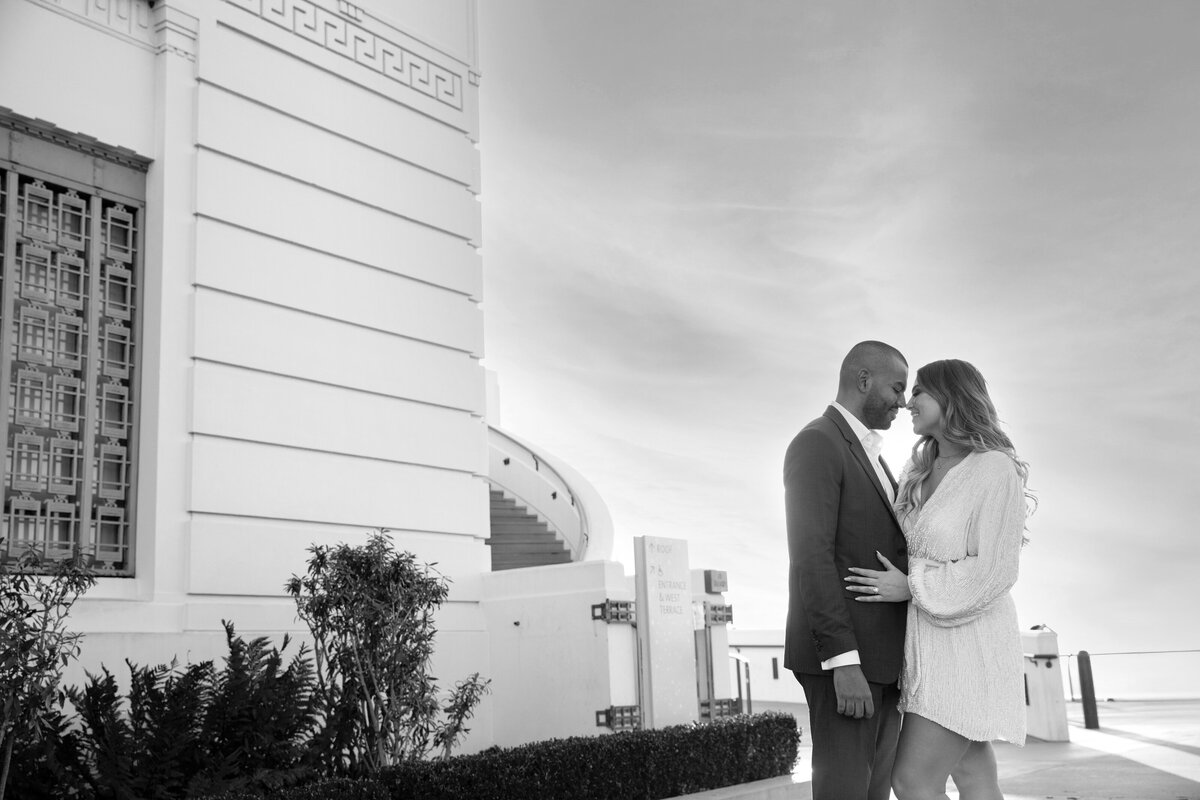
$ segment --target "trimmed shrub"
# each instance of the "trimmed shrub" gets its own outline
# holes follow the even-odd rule
[[[432,762],[405,763],[382,771],[380,778],[395,800],[506,800],[517,797],[532,800],[653,800],[789,774],[795,764],[800,736],[792,715],[769,713],[725,719],[708,724],[677,726],[656,730],[620,733],[609,736],[557,739]]]
[[[433,761],[406,762],[383,770],[377,779],[338,779],[268,792],[265,800],[515,800],[655,800],[789,774],[796,761],[800,735],[793,716],[772,711],[764,714],[738,716],[711,723],[610,735],[547,740],[511,748],[494,747],[480,753]],[[257,794],[228,793],[206,797],[200,800],[259,800]]]
[[[330,778],[299,786],[275,790],[266,796],[272,800],[390,800],[390,795],[384,786],[376,781],[369,779]],[[211,795],[207,795],[196,800],[263,800],[263,795],[248,791],[232,791]]]

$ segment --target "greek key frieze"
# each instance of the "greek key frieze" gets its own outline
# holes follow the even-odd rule
[[[146,44],[153,44],[154,38],[150,17],[150,7],[147,0],[32,0],[35,4],[84,21],[97,28]]]
[[[463,109],[462,77],[455,72],[385,37],[366,29],[352,20],[361,21],[362,13],[357,7],[340,0],[338,4],[342,14],[323,7],[312,0],[226,0],[231,4],[404,86],[421,93],[457,110]]]

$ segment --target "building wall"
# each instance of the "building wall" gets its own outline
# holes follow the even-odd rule
[[[743,691],[747,662],[749,666],[751,703],[758,702],[805,703],[804,692],[792,673],[783,667],[784,645],[784,630],[740,630],[735,628],[728,631],[729,651],[745,660],[742,667]]]
[[[397,542],[453,579],[450,600],[439,615],[438,673],[446,683],[475,670],[488,674],[488,648],[479,604],[481,574],[488,570],[487,453],[479,243],[478,73],[473,0],[159,0],[152,9],[146,0],[6,0],[0,10],[0,106],[148,156],[142,332],[135,578],[104,578],[74,616],[87,635],[82,666],[216,657],[223,653],[221,619],[232,619],[243,632],[295,630],[299,624],[282,588],[288,576],[303,570],[309,544],[362,541],[371,528],[390,528]],[[489,743],[490,711],[478,714],[472,747]]]
[[[635,597],[632,582],[617,562],[591,560],[574,563],[498,571],[484,576],[484,608],[492,649],[492,686],[495,709],[494,736],[497,744],[508,746],[557,737],[599,735],[610,731],[597,725],[596,714],[615,706],[630,706],[638,704],[636,631],[632,625],[593,619],[592,607],[610,600],[629,603]]]

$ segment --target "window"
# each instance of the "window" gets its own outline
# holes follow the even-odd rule
[[[9,138],[9,153],[24,141],[20,165],[0,159],[0,234],[3,244],[0,277],[0,418],[5,422],[5,455],[2,480],[3,508],[0,517],[0,558],[12,560],[31,546],[50,558],[69,557],[78,547],[101,575],[133,574],[133,517],[136,465],[139,303],[145,162],[125,150],[115,161],[104,146],[56,131],[50,143],[45,124],[6,114],[0,118],[0,138]],[[88,183],[112,177],[118,188]]]
[[[778,680],[779,678],[779,666],[777,657],[772,657],[771,662],[772,669],[773,679]]]

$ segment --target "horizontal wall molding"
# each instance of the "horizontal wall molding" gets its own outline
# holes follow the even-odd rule
[[[197,215],[225,221],[269,236],[395,272],[479,298],[482,291],[482,267],[479,253],[466,239],[411,221],[382,209],[355,202],[290,177],[265,170],[202,148],[197,154]]]
[[[326,524],[405,529],[486,536],[489,526],[486,482],[479,476],[412,465],[197,435],[192,439],[191,511],[231,516],[281,520],[304,520]]]
[[[466,295],[395,272],[347,260],[203,217],[196,224],[197,285],[244,296],[482,356],[484,342],[483,316],[479,304]],[[399,260],[393,267],[402,269],[404,262]]]
[[[481,208],[474,195],[462,184],[341,136],[212,86],[201,83],[198,94],[198,142],[200,146],[391,213],[478,243],[481,236]]]
[[[469,354],[382,332],[201,288],[195,293],[195,357],[204,359],[462,410],[482,416],[485,405],[485,389],[480,362]]]
[[[436,468],[482,475],[487,470],[483,421],[466,412],[202,361],[194,368],[193,433]]]
[[[307,124],[326,129],[472,187],[479,187],[479,154],[464,131],[396,101],[393,97],[348,79],[344,74],[299,58],[285,50],[266,46],[236,28],[217,26],[208,29],[203,58],[199,63],[199,80],[277,110]],[[244,63],[255,63],[256,69],[242,69]],[[282,73],[293,77],[287,81],[277,79]],[[322,102],[314,103],[313,97],[320,97]]]
[[[373,528],[315,524],[198,514],[192,519],[189,564],[189,593],[216,596],[245,595],[263,597],[282,596],[284,583],[293,575],[303,574],[306,569],[310,545],[334,546],[341,543],[357,546],[365,543]],[[451,579],[451,601],[477,601],[480,595],[479,574],[488,570],[488,550],[481,538],[449,536],[418,531],[393,530],[388,532],[397,550],[412,552],[420,563],[436,563],[438,571]],[[270,562],[230,559],[230,553],[244,550],[250,542],[257,551],[272,553]]]

